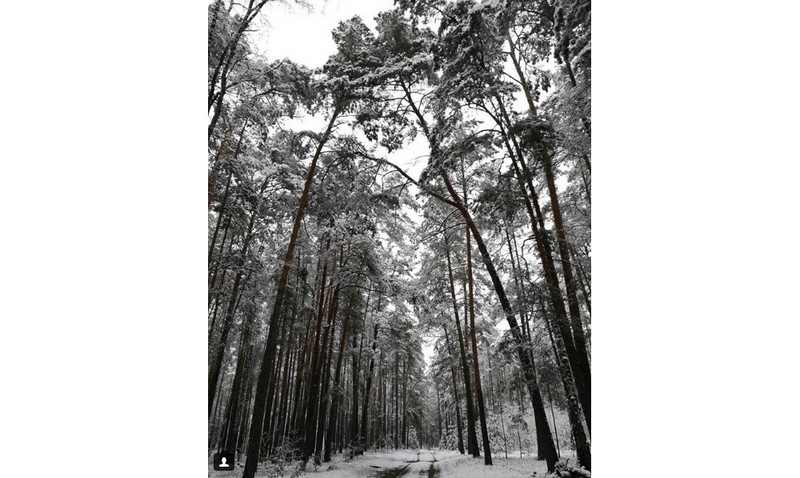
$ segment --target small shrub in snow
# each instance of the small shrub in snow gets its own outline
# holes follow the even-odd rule
[[[547,477],[572,478],[591,478],[591,473],[583,467],[579,467],[575,465],[570,465],[568,460],[561,459],[555,466],[554,473],[550,473],[544,476]]]
[[[412,425],[409,430],[408,435],[408,445],[407,443],[408,448],[419,449],[420,446],[415,427]]]
[[[345,455],[347,459],[352,459],[356,456],[364,454],[364,449],[363,445],[356,443],[357,444],[352,444],[347,447],[345,451]]]

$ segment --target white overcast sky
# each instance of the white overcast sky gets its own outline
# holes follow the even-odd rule
[[[275,2],[268,3],[264,8],[265,27],[260,27],[257,36],[258,51],[271,59],[289,58],[308,67],[321,67],[330,55],[336,52],[330,31],[340,22],[358,14],[371,29],[375,26],[374,18],[378,12],[393,9],[393,0],[312,0],[313,11],[309,11],[292,3],[286,4]]]

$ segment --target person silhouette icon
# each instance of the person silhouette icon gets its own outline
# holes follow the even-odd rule
[[[234,454],[226,451],[221,451],[214,454],[213,460],[213,464],[214,470],[221,471],[229,471],[234,470],[236,466]]]

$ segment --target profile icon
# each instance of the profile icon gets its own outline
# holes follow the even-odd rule
[[[222,451],[214,454],[213,459],[213,466],[214,470],[218,471],[233,470],[235,465],[233,453]]]

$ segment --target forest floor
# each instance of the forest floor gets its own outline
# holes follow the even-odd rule
[[[520,478],[543,477],[546,473],[546,462],[536,460],[535,455],[527,455],[520,459],[518,452],[506,458],[504,453],[493,457],[493,466],[485,466],[482,458],[474,458],[449,450],[397,450],[389,452],[368,452],[353,459],[347,459],[341,455],[335,456],[331,462],[326,463],[314,470],[311,462],[307,470],[297,475],[293,474],[297,467],[297,463],[287,463],[281,472],[275,465],[267,469],[260,467],[256,478],[290,477],[294,476],[312,478],[397,478],[401,477],[416,478],[447,478],[451,477],[466,478]],[[241,474],[241,465],[237,464],[236,470],[224,472],[215,471],[209,464],[209,478],[239,478]],[[574,463],[574,457],[569,454],[564,456]]]

